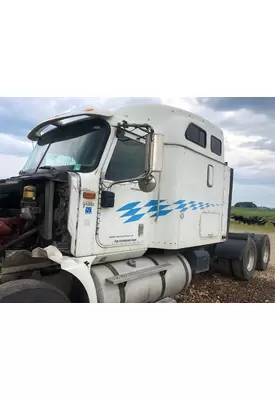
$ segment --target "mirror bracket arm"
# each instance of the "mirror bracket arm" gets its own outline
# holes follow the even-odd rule
[[[116,136],[119,139],[124,138],[125,134],[125,133],[129,133],[139,138],[145,138],[134,133],[135,130],[138,129],[142,131],[147,134],[145,136],[149,135],[148,134],[152,137],[154,133],[154,130],[152,126],[148,124],[138,124],[132,123],[134,124],[129,124],[127,121],[123,120],[122,123],[118,123],[116,127],[117,127]],[[133,132],[128,130],[132,128],[133,128]]]

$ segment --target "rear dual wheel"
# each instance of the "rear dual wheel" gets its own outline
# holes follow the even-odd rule
[[[254,240],[256,244],[257,250],[257,262],[256,269],[259,271],[266,271],[268,267],[270,260],[270,249],[271,251],[270,239],[268,235],[255,235]]]
[[[236,278],[243,281],[248,281],[252,279],[254,275],[256,269],[257,259],[257,249],[255,241],[251,238],[249,237],[246,243],[246,245],[244,249],[243,256],[241,260],[233,260],[232,263],[232,268],[235,279]]]
[[[268,267],[270,259],[270,248],[271,250],[269,235],[255,235],[254,238],[250,237],[248,238],[246,246],[244,250],[243,257],[241,260],[232,260],[232,268],[234,276],[239,280],[248,281],[252,279],[256,270],[261,271],[266,271]]]

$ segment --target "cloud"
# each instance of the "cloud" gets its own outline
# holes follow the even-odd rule
[[[12,176],[16,176],[23,167],[26,162],[29,155],[32,149],[32,143],[29,141],[16,136],[4,133],[0,133],[0,179]]]
[[[30,153],[32,149],[32,144],[29,140],[19,138],[14,135],[7,134],[3,133],[0,133],[0,154],[13,154],[19,156],[23,156],[27,157]]]
[[[275,116],[275,98],[269,97],[227,97],[222,98],[203,98],[199,99],[200,103],[218,111],[237,111],[242,109],[249,110],[255,113],[261,113],[270,115]]]
[[[55,115],[78,109],[81,110],[87,108],[98,108],[115,109],[126,105],[148,103],[160,102],[159,98],[92,98],[48,98],[0,98],[0,111],[1,123],[6,119],[14,118],[16,116],[17,119],[28,124],[28,126],[38,123],[45,119],[49,118]],[[0,125],[0,131],[1,129],[1,124]]]
[[[263,138],[260,138],[255,141],[247,141],[246,143],[242,143],[241,146],[250,148],[253,150],[266,150],[270,152],[275,152],[275,142],[271,139],[266,138],[262,137]]]
[[[18,155],[4,154],[0,154],[0,179],[4,179],[4,178],[13,176],[17,176],[19,172],[23,167],[27,161],[27,157],[17,156]]]

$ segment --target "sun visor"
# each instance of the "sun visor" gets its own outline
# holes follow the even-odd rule
[[[66,124],[67,120],[73,119],[79,119],[79,117],[85,117],[90,118],[96,117],[111,118],[113,115],[113,113],[109,111],[99,110],[94,109],[91,109],[80,112],[69,113],[58,115],[42,122],[39,124],[29,133],[28,138],[33,141],[37,141],[42,135],[42,133],[46,128],[51,126],[53,127],[60,127]],[[72,122],[74,121],[69,121]]]

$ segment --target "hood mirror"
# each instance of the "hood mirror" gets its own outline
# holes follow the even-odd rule
[[[139,187],[141,191],[147,193],[151,192],[155,189],[157,184],[154,176],[150,175],[150,176],[140,179],[138,183]]]

